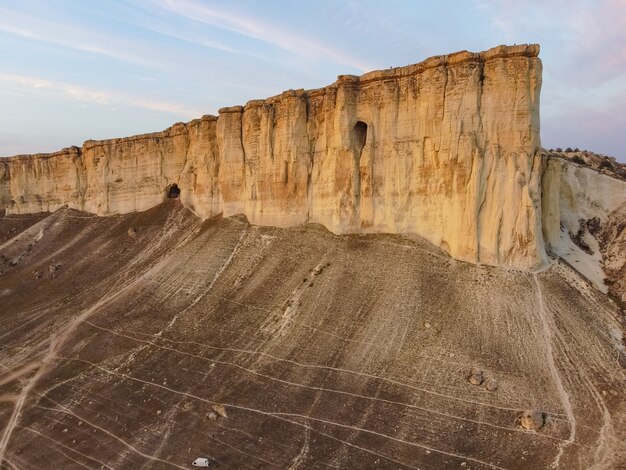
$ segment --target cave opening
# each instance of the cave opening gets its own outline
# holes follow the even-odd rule
[[[354,134],[357,153],[360,156],[365,145],[367,137],[367,131],[368,127],[366,123],[362,121],[357,121],[354,127]]]
[[[177,184],[173,183],[175,184],[170,185],[167,192],[167,197],[171,199],[174,199],[179,198],[181,190],[180,189]]]

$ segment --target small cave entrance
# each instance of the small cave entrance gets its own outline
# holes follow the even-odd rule
[[[174,199],[179,198],[181,190],[180,189],[177,184],[174,183],[167,188],[167,198],[172,199]]]
[[[362,121],[357,121],[355,125],[353,130],[354,136],[354,140],[358,156],[360,156],[365,145],[367,137],[367,133],[368,127],[366,123]]]

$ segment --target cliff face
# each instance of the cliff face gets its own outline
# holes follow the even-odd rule
[[[10,157],[0,163],[0,206],[11,214],[54,210],[64,205],[102,215],[144,210],[163,201],[168,185],[175,183],[181,188],[181,201],[202,217],[244,213],[253,224],[287,226],[316,221],[336,233],[361,232],[417,233],[461,260],[529,268],[546,262],[541,226],[541,165],[539,127],[539,96],[542,72],[538,45],[509,47],[501,46],[482,53],[463,52],[431,58],[417,65],[369,73],[362,76],[340,76],[335,84],[315,91],[289,91],[275,97],[221,110],[218,117],[206,116],[186,124],[177,124],[163,132],[120,139],[86,142],[81,149],[71,148],[53,154]]]

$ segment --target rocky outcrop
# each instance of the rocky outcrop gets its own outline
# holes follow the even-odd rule
[[[597,217],[602,221],[606,220],[609,214],[626,201],[626,182],[586,167],[572,163],[560,158],[548,158],[545,163],[546,168],[543,176],[544,229],[546,241],[557,246],[561,228],[575,234],[579,228],[580,220],[590,220]]]
[[[626,164],[620,163],[613,157],[585,150],[567,148],[564,152],[561,148],[557,149],[543,150],[544,156],[550,158],[560,158],[571,162],[577,165],[587,167],[595,170],[598,172],[626,181]]]
[[[597,236],[600,242],[600,247],[604,262],[604,270],[606,274],[605,281],[607,285],[609,294],[615,299],[619,301],[622,310],[626,310],[626,201],[610,213]]]
[[[1,163],[0,204],[9,214],[54,210],[64,205],[102,215],[141,211],[162,202],[171,183],[181,187],[181,201],[202,217],[244,213],[253,224],[283,226],[313,222],[322,224],[335,233],[364,232],[417,233],[461,260],[531,269],[546,262],[541,226],[541,164],[539,126],[539,95],[541,83],[541,65],[536,44],[510,47],[501,46],[482,53],[461,52],[432,58],[412,66],[372,72],[361,76],[340,76],[334,84],[320,90],[290,90],[278,96],[220,110],[219,117],[207,116],[186,124],[177,124],[163,132],[107,141],[87,141],[80,149],[75,147],[53,154],[10,157]]]
[[[583,163],[576,163],[570,159],[549,154],[544,156],[544,168],[542,180],[542,207],[544,239],[550,251],[567,261],[598,288],[605,292],[611,292],[616,298],[625,300],[626,284],[626,258],[624,254],[624,239],[623,230],[626,225],[626,181],[622,180],[618,174],[608,172],[602,168],[595,168]]]

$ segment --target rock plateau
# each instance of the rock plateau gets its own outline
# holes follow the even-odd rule
[[[186,124],[179,123],[162,132],[119,139],[85,142],[81,148],[72,147],[53,154],[17,156],[4,160],[0,172],[0,205],[11,215],[55,210],[64,206],[101,215],[121,214],[149,209],[163,201],[169,184],[180,186],[182,202],[202,218],[243,214],[254,224],[286,227],[306,223],[320,223],[335,233],[417,233],[461,260],[527,268],[538,267],[547,261],[541,230],[541,155],[539,131],[539,95],[541,84],[541,65],[536,44],[509,47],[501,46],[482,53],[461,52],[431,58],[416,65],[368,73],[362,76],[340,76],[333,85],[317,90],[290,90],[278,96],[220,110],[219,117],[207,116]]]

